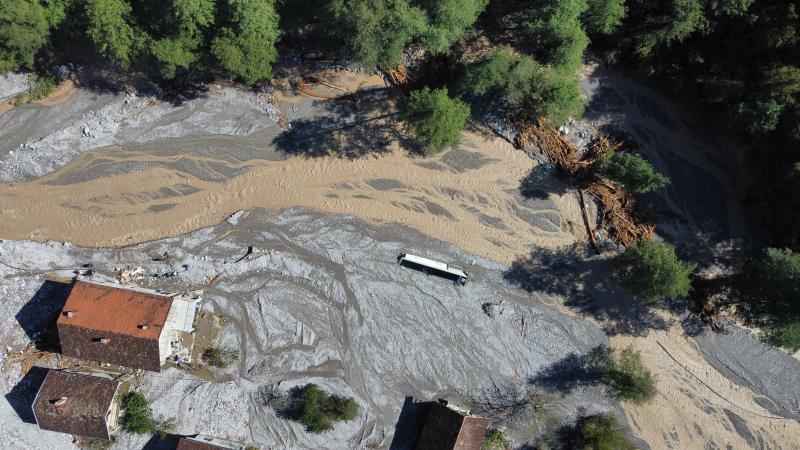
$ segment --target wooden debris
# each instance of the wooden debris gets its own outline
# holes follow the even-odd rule
[[[516,140],[516,145],[521,148],[534,146],[547,156],[561,177],[570,179],[578,185],[581,207],[587,234],[592,247],[599,252],[594,234],[585,209],[584,200],[584,192],[598,200],[602,208],[598,227],[606,229],[611,237],[619,244],[627,246],[638,240],[651,240],[655,228],[653,224],[647,223],[638,211],[633,195],[623,190],[616,188],[598,177],[591,169],[603,155],[615,151],[623,151],[628,144],[622,139],[612,142],[607,136],[599,135],[583,159],[571,141],[541,120],[535,124],[529,121],[519,121],[516,125],[520,131]]]

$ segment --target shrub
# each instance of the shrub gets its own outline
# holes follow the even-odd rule
[[[629,440],[626,430],[613,415],[607,414],[598,414],[582,418],[578,421],[576,441],[573,448],[584,450],[635,450],[636,446]]]
[[[462,93],[482,96],[488,94],[493,94],[501,97],[512,107],[519,107],[531,94],[531,84],[533,79],[539,75],[540,67],[533,58],[525,55],[516,55],[511,49],[502,49],[493,53],[491,57],[471,65],[467,69],[463,79],[460,84]]]
[[[298,414],[299,420],[311,433],[320,433],[331,429],[334,423],[338,421],[349,421],[354,419],[358,416],[359,407],[352,398],[346,398],[329,394],[314,384],[308,384],[301,390],[298,400]]]
[[[223,349],[216,347],[212,347],[204,350],[202,358],[208,365],[219,368],[226,368],[228,367],[239,358],[239,351],[234,349]]]
[[[439,152],[448,146],[457,147],[460,142],[460,136],[470,112],[469,106],[459,100],[450,98],[446,89],[431,90],[426,88],[412,92],[409,98],[401,104],[401,118],[410,132],[424,142],[426,154]]]
[[[628,190],[639,193],[643,193],[650,192],[664,187],[670,183],[669,179],[655,170],[647,161],[640,157],[627,153],[614,152],[604,155],[599,164],[599,171],[601,175],[621,185]]]
[[[56,81],[54,77],[50,75],[37,75],[31,79],[30,84],[31,85],[30,92],[30,101],[38,100],[48,96],[56,86]]]
[[[765,325],[767,340],[774,345],[790,348],[794,350],[800,349],[800,255],[789,249],[768,248],[746,265],[737,287],[739,293],[747,303],[748,312],[753,315],[756,323]]]
[[[488,431],[483,444],[480,450],[506,450],[510,448],[508,444],[502,431],[493,428]]]
[[[656,378],[644,364],[641,357],[641,353],[629,346],[622,351],[619,357],[610,356],[603,374],[604,381],[612,388],[614,397],[620,400],[633,402],[639,405],[648,401],[656,394]]]
[[[153,417],[149,404],[145,397],[141,394],[136,392],[131,392],[126,396],[124,404],[125,406],[125,415],[123,421],[123,428],[130,433],[139,434],[152,434],[156,432],[157,427],[157,423]]]
[[[617,270],[617,276],[628,291],[637,296],[640,301],[649,304],[665,299],[680,298],[688,295],[690,286],[690,274],[692,269],[677,258],[674,247],[668,243],[652,241],[640,241],[631,245],[621,254],[616,258]]]

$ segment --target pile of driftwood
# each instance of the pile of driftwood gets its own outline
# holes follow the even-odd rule
[[[583,198],[585,193],[595,198],[601,207],[598,227],[603,228],[614,241],[625,246],[639,240],[651,240],[655,226],[647,222],[637,209],[634,197],[631,193],[609,183],[598,176],[596,170],[599,160],[607,153],[617,151],[631,151],[630,145],[623,139],[612,141],[609,137],[602,135],[597,136],[587,153],[583,156],[570,141],[552,127],[541,121],[537,123],[522,121],[517,123],[519,131],[516,144],[521,148],[532,146],[544,153],[555,167],[560,177],[568,179],[576,185],[581,199],[581,207],[590,241],[595,250],[599,252],[592,227],[590,226]]]

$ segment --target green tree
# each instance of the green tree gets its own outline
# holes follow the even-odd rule
[[[481,450],[507,450],[511,448],[508,444],[502,431],[494,428],[487,431]]]
[[[134,434],[154,434],[157,429],[157,423],[153,416],[148,402],[144,396],[137,392],[131,392],[126,397],[124,403],[125,415],[123,421],[123,428],[127,431]]]
[[[533,94],[529,101],[527,106],[529,113],[533,116],[545,117],[555,124],[563,123],[569,117],[577,117],[583,113],[584,107],[576,74],[559,71],[547,70],[533,80],[532,90]]]
[[[408,99],[402,102],[400,115],[408,130],[417,138],[423,141],[426,147],[425,154],[439,152],[449,145],[454,148],[459,145],[461,133],[470,114],[470,109],[465,103],[449,97],[446,89],[431,90],[426,88],[412,92]]]
[[[708,23],[705,16],[701,0],[632,0],[628,2],[630,25],[626,33],[626,42],[632,49],[634,54],[639,57],[645,57],[661,46],[668,46],[677,42],[681,42],[694,32],[706,29]]]
[[[65,1],[55,0],[2,0],[0,4],[0,72],[15,70],[22,68],[33,69],[36,53],[48,43],[51,29],[60,23],[64,19],[65,9]]]
[[[800,255],[787,248],[766,248],[762,254],[747,264],[739,281],[738,291],[748,303],[751,314],[755,315],[756,322],[765,326],[768,341],[775,345],[795,350],[800,349]]]
[[[422,40],[427,50],[438,54],[445,53],[454,42],[463,37],[467,29],[473,25],[488,3],[488,0],[427,0],[421,2],[422,7],[427,10],[430,24],[422,36]]]
[[[87,0],[85,4],[87,18],[89,23],[86,32],[101,54],[109,58],[117,61],[127,66],[135,56],[136,52],[140,51],[144,43],[144,32],[132,26],[132,9],[130,3],[125,0]]]
[[[595,415],[586,417],[579,419],[577,426],[577,435],[575,444],[573,448],[580,450],[636,450],[637,447],[631,442],[627,435],[627,431],[619,421],[612,414],[597,414]]]
[[[170,79],[175,76],[177,69],[197,69],[199,61],[202,55],[201,50],[204,43],[204,34],[214,21],[214,11],[215,3],[211,0],[171,0],[161,14],[172,19],[162,26],[163,30],[154,30],[153,35],[164,34],[161,38],[152,40],[149,45],[149,51],[159,63],[160,67],[159,72],[162,77]]]
[[[625,0],[587,0],[587,10],[582,14],[581,19],[588,33],[607,35],[613,33],[622,23],[626,13]]]
[[[515,54],[511,49],[505,48],[494,52],[491,56],[468,67],[460,84],[460,91],[464,94],[501,96],[512,108],[520,107],[526,99],[530,98],[533,80],[540,76],[540,68],[534,59],[528,56]]]
[[[329,394],[314,384],[308,384],[300,391],[297,408],[300,422],[312,433],[320,433],[331,429],[336,421],[349,421],[357,418],[359,408],[353,399]]]
[[[278,16],[271,1],[255,0],[227,0],[226,4],[227,14],[227,24],[221,29],[213,42],[211,52],[216,58],[222,68],[232,75],[248,84],[253,84],[262,80],[268,80],[272,75],[272,65],[277,58],[277,52],[275,44],[280,34],[278,27]]]
[[[427,17],[424,10],[416,6],[412,6],[407,0],[332,0],[329,5],[329,11],[336,22],[328,26],[340,27],[351,52],[365,65],[396,66],[401,60],[404,47],[428,29]]]
[[[744,128],[752,135],[762,135],[771,131],[777,127],[784,105],[772,99],[759,99],[752,101],[743,101],[738,103],[735,113],[737,121]]]
[[[620,400],[633,402],[637,404],[642,404],[653,398],[656,392],[656,378],[644,364],[641,357],[641,353],[630,346],[622,350],[618,358],[613,356],[609,358],[607,365],[603,372],[603,378],[612,390],[614,397]]]
[[[532,16],[532,20],[525,24],[525,28],[539,48],[543,49],[547,63],[552,64],[558,69],[573,74],[581,65],[584,52],[589,41],[580,21],[581,16],[588,8],[586,0],[555,0],[547,2],[541,2],[528,13]]]
[[[639,193],[644,193],[653,191],[662,188],[669,184],[669,179],[655,170],[647,161],[640,157],[628,153],[612,152],[605,155],[600,159],[598,170],[601,175],[619,184],[628,190]]]
[[[639,241],[627,247],[625,251],[616,258],[617,275],[624,287],[641,301],[648,304],[664,299],[669,299],[685,297],[689,294],[691,268],[677,258],[674,247],[668,243],[655,241]]]

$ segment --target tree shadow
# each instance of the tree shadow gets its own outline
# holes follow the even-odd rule
[[[369,155],[377,155],[391,152],[391,143],[396,142],[403,148],[414,154],[424,154],[424,149],[421,144],[407,137],[395,119],[398,113],[391,108],[392,88],[377,88],[359,91],[346,99],[318,100],[313,103],[315,107],[320,106],[321,116],[291,120],[291,129],[276,137],[273,141],[277,151],[295,156],[318,157],[335,156],[350,159],[356,159]]]
[[[49,370],[43,367],[33,366],[29,370],[23,377],[5,396],[6,400],[11,406],[23,422],[33,424],[37,423],[32,407],[35,398]]]
[[[72,289],[73,284],[50,280],[46,280],[29,301],[14,315],[17,321],[27,336],[39,350],[51,352],[60,353],[60,344],[56,327],[56,321]]]
[[[390,450],[403,450],[416,448],[415,447],[425,425],[430,408],[433,402],[415,402],[412,397],[406,396],[398,420],[396,424],[392,441],[389,447]]]
[[[530,293],[537,292],[564,297],[564,305],[581,313],[590,315],[602,323],[602,327],[607,335],[625,334],[644,335],[651,329],[665,329],[669,326],[664,319],[656,315],[646,306],[639,303],[619,285],[615,279],[612,261],[601,257],[591,257],[581,243],[555,250],[535,249],[529,255],[518,258],[503,274],[505,281]]]
[[[550,194],[561,195],[565,194],[568,189],[568,185],[558,179],[556,175],[550,172],[543,165],[535,165],[530,171],[521,181],[519,189],[521,195],[526,199],[547,199]]]
[[[567,394],[579,387],[592,386],[602,383],[603,370],[610,356],[610,349],[604,345],[598,345],[584,355],[573,353],[558,361],[542,369],[529,379],[529,383],[551,391]]]

